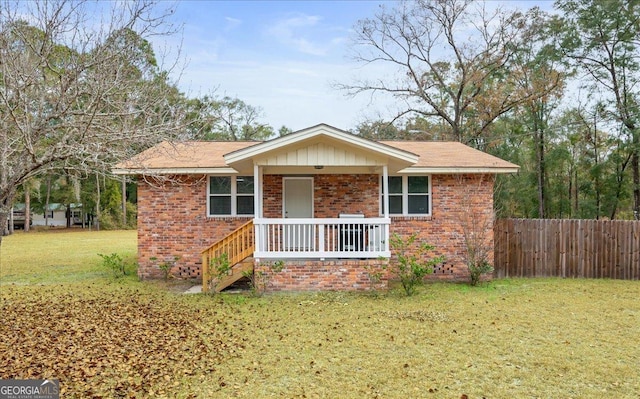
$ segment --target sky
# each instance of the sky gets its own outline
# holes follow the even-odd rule
[[[362,94],[352,98],[333,87],[333,83],[349,83],[358,77],[389,73],[381,68],[363,67],[350,59],[351,31],[358,20],[374,16],[383,2],[363,0],[357,1],[181,1],[176,4],[175,22],[183,25],[182,35],[167,47],[181,46],[181,56],[185,63],[176,77],[180,89],[192,98],[211,94],[236,97],[253,106],[261,108],[264,116],[261,120],[277,129],[284,125],[295,131],[321,123],[325,123],[348,131],[367,119],[387,118],[392,114],[390,100]],[[497,2],[492,3],[528,8],[538,4],[550,9],[551,1]],[[386,7],[392,7],[394,2],[385,2]]]

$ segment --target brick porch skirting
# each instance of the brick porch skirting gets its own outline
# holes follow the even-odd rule
[[[382,267],[386,262],[378,259],[360,260],[335,260],[286,260],[283,269],[275,273],[271,268],[272,261],[256,261],[255,268],[255,273],[265,273],[268,280],[266,292],[293,291],[364,291],[375,289],[386,289],[388,285],[387,273]],[[381,273],[379,281],[372,276],[375,273]]]

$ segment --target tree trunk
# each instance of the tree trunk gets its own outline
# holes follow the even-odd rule
[[[574,192],[575,190],[574,197],[574,212],[572,213],[572,217],[578,217],[579,211],[579,197],[580,191],[579,187],[578,174],[578,168],[576,167],[574,171]]]
[[[101,193],[100,190],[100,181],[99,176],[100,175],[96,174],[96,186],[97,190],[96,207],[96,213],[94,221],[95,221],[95,226],[96,230],[100,230],[101,207],[100,202]]]
[[[595,182],[596,208],[596,220],[599,220],[602,212],[601,207],[601,191],[600,174],[601,172],[598,166],[600,164],[598,142],[597,119],[597,113],[594,113],[594,117],[593,128],[594,129],[593,138],[594,154],[596,169]]]
[[[8,234],[12,234],[14,233],[15,225],[14,220],[13,207],[11,207],[9,213],[9,217]]]
[[[67,204],[66,209],[66,213],[65,211],[66,217],[66,227],[69,228],[71,227],[71,222],[72,216],[71,205],[69,204]]]
[[[30,225],[31,221],[30,214],[31,213],[30,208],[30,194],[29,183],[24,184],[25,193],[24,191],[25,199],[25,208],[24,213],[25,211],[24,222],[24,231],[27,232],[30,230]]]
[[[538,213],[539,211],[538,217],[542,219],[546,218],[545,209],[545,174],[546,172],[544,154],[544,133],[542,129],[538,128],[536,130],[537,145],[536,148],[536,152],[538,172],[538,198],[539,206]]]
[[[633,180],[633,193],[634,203],[633,214],[635,220],[640,220],[640,162],[639,158],[640,146],[639,133],[634,132],[633,142],[632,157],[631,161]]]
[[[569,168],[568,177],[568,193],[567,191],[570,207],[569,211],[570,211],[569,217],[573,217],[574,215],[574,210],[572,207],[573,202],[572,201],[574,188],[573,183],[574,183],[573,178],[573,171],[574,167],[573,162]],[[560,218],[562,218],[562,207],[560,207]],[[553,217],[557,217],[557,214],[556,216]]]
[[[126,228],[127,224],[127,220],[126,201],[126,177],[122,175],[122,222],[123,228]]]
[[[15,190],[10,189],[6,194],[4,198],[0,199],[0,245],[1,243],[1,237],[9,234],[9,218],[12,211],[12,205],[14,200],[15,194]]]
[[[47,188],[45,204],[44,217],[45,215],[45,226],[48,227],[49,225],[49,213],[50,211],[49,206],[51,187],[51,176],[49,175],[47,179]]]
[[[8,219],[9,214],[6,211],[0,210],[0,227],[1,225],[0,234],[0,249],[1,247],[1,243],[2,237],[9,234],[8,227],[9,220]]]

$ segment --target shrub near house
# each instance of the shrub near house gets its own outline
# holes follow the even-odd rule
[[[140,278],[159,278],[163,274],[152,259],[180,256],[170,272],[176,277],[199,278],[223,247],[232,265],[252,261],[257,272],[270,273],[259,266],[271,260],[285,260],[282,271],[269,277],[270,290],[369,290],[372,268],[382,268],[392,253],[389,240],[392,234],[406,237],[416,232],[418,242],[427,242],[436,248],[435,256],[443,255],[447,261],[435,266],[430,278],[467,279],[464,232],[459,222],[467,215],[492,216],[493,175],[518,171],[517,166],[456,142],[431,142],[371,141],[322,124],[265,142],[210,142],[162,143],[117,166],[114,173],[138,175],[138,250]],[[382,286],[386,286],[386,273],[381,279]],[[488,242],[493,243],[489,225]]]

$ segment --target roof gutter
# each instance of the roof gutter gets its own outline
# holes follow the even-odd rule
[[[145,175],[149,176],[158,175],[171,175],[194,174],[210,174],[231,175],[238,174],[238,171],[232,168],[225,167],[223,168],[152,168],[154,169],[146,168],[115,168],[111,170],[114,175]]]
[[[516,173],[519,171],[519,167],[408,167],[397,172],[400,174],[474,174],[507,174]]]

